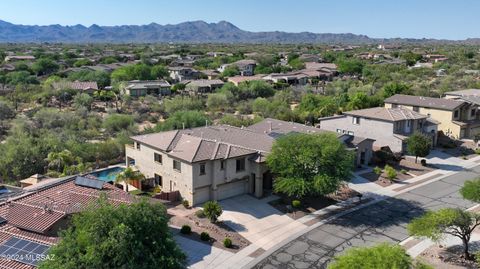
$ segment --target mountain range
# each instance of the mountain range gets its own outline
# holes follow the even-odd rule
[[[406,39],[402,38],[388,39],[381,39],[371,38],[367,36],[348,33],[317,33],[305,32],[293,33],[277,31],[265,32],[257,32],[245,31],[226,21],[221,21],[217,23],[209,23],[202,21],[195,21],[163,25],[153,23],[146,25],[101,26],[94,24],[88,27],[79,24],[71,26],[53,25],[40,26],[36,25],[22,25],[14,24],[0,20],[0,43],[23,43],[30,42],[39,43],[43,42],[64,43],[165,43],[169,42],[178,43],[315,43],[338,44],[368,44],[381,42],[392,43],[459,42],[457,41],[428,39]],[[468,39],[460,42],[471,43],[479,43],[479,39]]]

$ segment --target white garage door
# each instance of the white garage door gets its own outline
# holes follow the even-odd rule
[[[246,187],[245,180],[224,184],[219,186],[217,192],[218,196],[218,200],[220,200],[240,195],[246,193]]]
[[[196,205],[203,203],[210,200],[210,187],[208,186],[209,187],[198,188],[200,189],[195,189],[195,192],[193,196],[193,204]]]

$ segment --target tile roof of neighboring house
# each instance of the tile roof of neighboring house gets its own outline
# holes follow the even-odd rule
[[[134,81],[130,81],[128,82],[128,86],[125,88],[132,89],[145,89],[162,87],[170,87],[171,85],[167,81],[163,80],[149,80],[145,81],[135,80]]]
[[[426,119],[427,116],[411,110],[404,108],[397,108],[373,107],[375,108],[370,108],[358,110],[344,112],[343,114],[348,115],[362,117],[366,118],[383,120],[392,122],[396,121],[407,120]]]
[[[263,75],[256,75],[252,76],[238,76],[230,77],[229,76],[228,81],[233,83],[236,84],[246,81],[262,80]]]
[[[256,65],[256,61],[255,60],[247,59],[243,59],[245,60],[240,60],[233,63],[234,64],[238,66],[239,67],[241,67],[249,65]]]
[[[266,120],[246,128],[240,128],[227,125],[212,126],[181,130],[170,131],[131,137],[133,140],[153,147],[165,152],[171,156],[189,162],[194,162],[217,159],[231,158],[249,155],[255,155],[257,161],[263,162],[270,151],[274,141],[280,136],[291,133],[318,133],[329,132],[314,127],[272,119],[264,119]],[[365,138],[355,138],[354,143],[363,141]],[[339,137],[344,136],[334,133]]]
[[[444,95],[464,96],[480,96],[480,89],[467,89],[465,90],[453,91],[445,92]]]
[[[47,231],[53,226],[70,214],[78,212],[82,210],[87,206],[100,197],[101,194],[105,194],[109,202],[115,205],[133,202],[135,198],[123,191],[116,188],[112,185],[105,183],[102,190],[79,186],[74,183],[75,176],[56,179],[47,179],[38,184],[25,188],[23,193],[9,199],[0,205],[0,216],[8,221],[4,223],[0,223],[0,245],[13,237],[40,243],[51,246],[57,243],[60,238],[47,235]],[[31,269],[36,267],[12,260],[7,257],[0,257],[0,269],[6,268],[13,269],[20,268]]]
[[[437,98],[417,96],[405,95],[397,94],[384,100],[385,103],[414,106],[434,108],[444,110],[453,110],[464,104],[464,102],[450,99]]]
[[[309,62],[305,62],[305,69],[311,69],[315,70],[322,69],[328,69],[335,70],[337,69],[337,65],[333,63],[327,63]]]
[[[56,89],[64,89],[83,90],[90,90],[88,89],[98,90],[98,87],[97,82],[93,81],[78,81],[70,82],[66,81],[62,81],[60,82],[55,82],[51,85]]]
[[[190,80],[185,82],[186,85],[192,87],[210,87],[214,85],[222,85],[225,83],[221,80],[217,79],[210,80],[206,79],[200,79],[198,80]]]

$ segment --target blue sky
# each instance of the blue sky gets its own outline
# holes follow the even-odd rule
[[[470,37],[480,37],[480,1],[475,0],[317,0],[150,0],[0,0],[0,20],[21,24],[59,24],[66,25],[83,24],[88,26],[95,23],[99,25],[146,24],[153,22],[161,24],[172,24],[185,21],[202,20],[209,22],[228,21],[245,30],[254,31],[271,31],[276,30],[292,32],[308,31],[319,33],[348,33],[363,34],[373,37],[397,37],[463,39]]]

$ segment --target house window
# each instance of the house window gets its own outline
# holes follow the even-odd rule
[[[454,114],[454,118],[458,118],[459,114],[459,111],[457,110],[455,110]]]
[[[155,185],[156,184],[158,186],[163,186],[163,181],[162,176],[158,175],[159,174],[154,174]]]
[[[337,134],[338,133],[342,133],[342,130],[340,129],[336,129]]]
[[[419,112],[419,107],[418,106],[414,106],[413,109],[413,111],[418,112]]]
[[[221,160],[220,165],[220,170],[224,170],[225,168],[225,161],[223,160]]]
[[[162,164],[162,155],[157,153],[154,153],[154,161],[158,163]]]
[[[471,111],[471,117],[475,116],[476,112],[475,108],[474,110],[473,108]]]
[[[173,160],[173,169],[179,172],[181,172],[181,162],[177,161],[178,160]]]
[[[200,175],[205,175],[206,173],[206,165],[205,163],[201,163],[200,166]]]
[[[350,131],[348,131],[348,135],[354,136],[354,132]]]
[[[358,125],[360,124],[360,117],[353,117],[352,119],[352,123]]]
[[[137,142],[136,143],[136,149],[139,150],[141,149],[141,144]]]
[[[245,158],[240,158],[242,159],[237,159],[236,162],[236,172],[240,172],[245,170]]]

